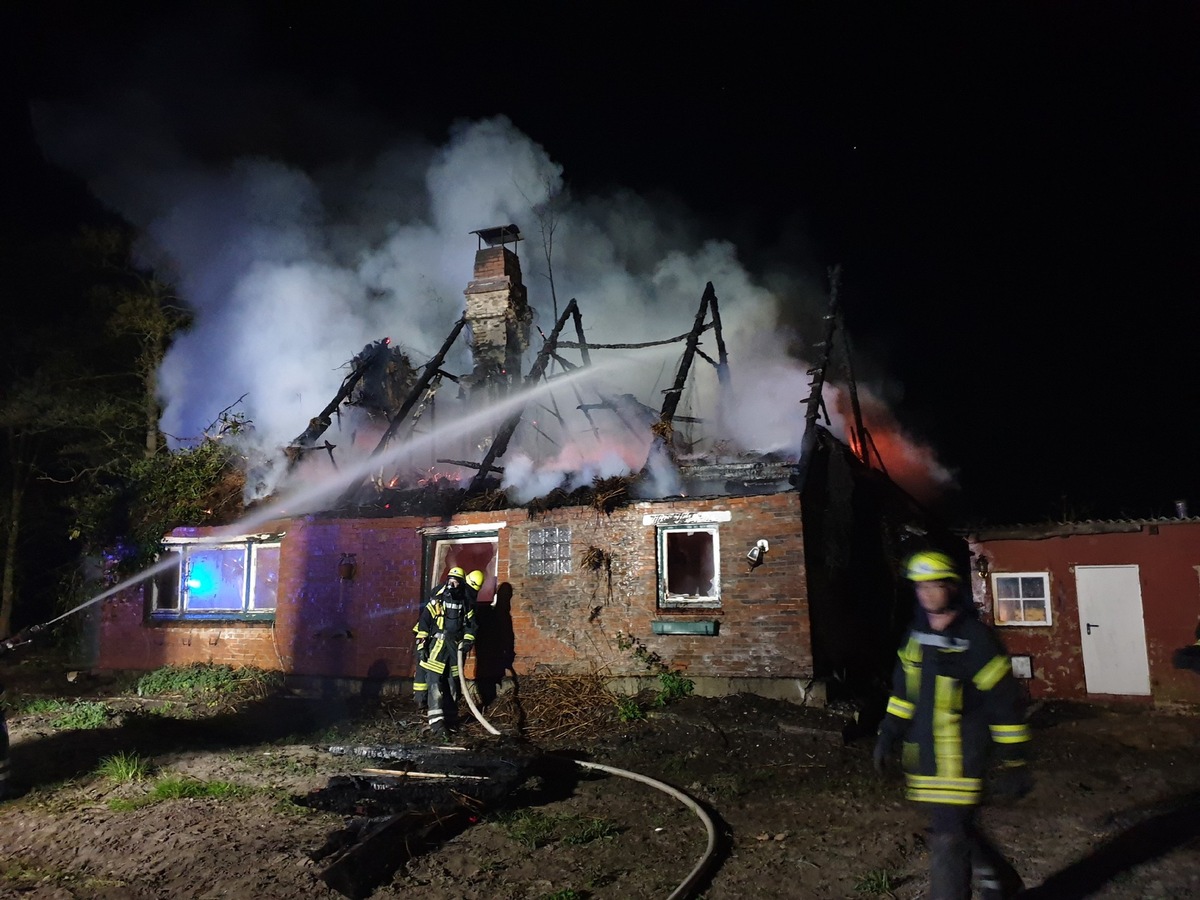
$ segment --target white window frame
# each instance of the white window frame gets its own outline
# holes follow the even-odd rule
[[[480,526],[469,531],[463,528],[429,529],[422,532],[425,540],[423,581],[424,587],[424,597],[428,598],[439,583],[439,579],[448,567],[451,548],[458,546],[485,544],[491,546],[491,557],[484,569],[485,581],[477,599],[477,603],[488,604],[493,602],[496,589],[496,575],[499,558],[499,536],[497,531],[479,530]]]
[[[994,623],[999,627],[1050,627],[1053,623],[1049,572],[992,572],[992,610]],[[1018,579],[1018,591],[1020,583],[1019,579],[1030,579],[1035,578],[1042,580],[1044,596],[1040,598],[1002,598],[1000,594],[999,585],[1001,579]],[[1000,617],[1000,602],[1019,601],[1023,617],[1026,599],[1044,604],[1045,620],[1032,620],[1002,621]]]
[[[658,604],[660,608],[716,608],[721,606],[721,589],[720,580],[721,572],[720,535],[719,526],[714,523],[695,522],[686,524],[659,525],[656,530]],[[711,535],[713,573],[708,593],[695,595],[674,593],[669,590],[668,549],[669,535],[681,533],[691,534],[701,532]]]
[[[228,620],[273,621],[278,604],[278,594],[274,606],[258,606],[255,593],[261,564],[259,555],[262,550],[281,551],[282,535],[244,537],[239,539],[209,540],[181,539],[164,541],[162,550],[179,554],[179,564],[170,568],[163,576],[175,579],[173,587],[176,604],[174,608],[161,607],[160,579],[153,579],[151,617],[155,619],[181,621]],[[191,556],[195,552],[210,552],[216,550],[239,550],[245,554],[245,562],[240,593],[241,607],[192,609],[189,605],[189,587],[187,583]],[[277,558],[275,576],[278,589],[278,562]]]

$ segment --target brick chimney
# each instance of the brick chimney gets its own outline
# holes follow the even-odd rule
[[[474,265],[474,277],[465,290],[467,323],[471,331],[474,369],[470,379],[473,393],[481,393],[486,396],[502,396],[510,385],[521,380],[522,353],[528,346],[532,311],[527,302],[527,292],[522,280],[519,258],[507,245],[514,245],[522,239],[516,224],[477,230],[479,244]]]

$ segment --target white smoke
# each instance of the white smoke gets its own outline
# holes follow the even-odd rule
[[[543,236],[553,235],[552,263],[558,311],[576,297],[589,343],[625,343],[667,338],[690,331],[707,281],[715,287],[732,374],[731,392],[720,405],[715,369],[697,356],[677,413],[703,421],[675,428],[701,445],[796,455],[802,438],[810,365],[786,352],[797,341],[780,326],[783,305],[825,304],[821,285],[796,283],[775,294],[741,264],[731,243],[698,238],[692,218],[680,206],[656,206],[626,190],[606,196],[572,197],[564,188],[563,167],[504,116],[458,123],[441,146],[399,139],[361,164],[346,162],[305,170],[286,160],[249,156],[218,164],[189,160],[168,136],[147,134],[147,99],[103,113],[46,105],[36,108],[35,120],[50,158],[86,177],[97,196],[143,231],[145,259],[171,277],[195,313],[195,325],[173,343],[160,372],[163,430],[179,443],[194,440],[232,403],[254,423],[247,452],[272,460],[334,396],[348,371],[345,364],[368,343],[389,335],[419,366],[432,356],[462,312],[476,247],[475,229],[517,222],[527,239],[519,249],[523,274],[541,328],[548,334],[554,319]],[[653,412],[674,380],[682,342],[621,366],[621,378],[584,397],[565,390],[539,428],[523,426],[505,463],[505,483],[520,501],[556,487],[635,470],[646,461],[650,435],[637,439],[612,411],[597,407],[589,423],[574,408],[628,393]],[[443,368],[468,372],[471,360],[462,339]],[[283,465],[268,465],[257,474],[261,491],[274,490]],[[485,443],[465,442],[438,450],[478,455]],[[703,336],[702,351],[717,357],[713,332]]]

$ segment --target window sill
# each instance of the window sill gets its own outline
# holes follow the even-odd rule
[[[691,621],[669,620],[656,620],[651,622],[653,634],[666,635],[674,634],[681,635],[716,635],[719,631],[719,622],[714,620]]]
[[[205,625],[227,623],[260,624],[273,625],[275,620],[275,613],[263,614],[232,614],[228,613],[201,615],[195,614],[175,614],[151,613],[147,624],[158,625]]]

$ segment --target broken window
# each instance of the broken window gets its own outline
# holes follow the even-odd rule
[[[475,570],[484,571],[485,579],[477,598],[477,603],[488,604],[493,603],[496,586],[496,571],[498,536],[495,532],[464,534],[427,534],[425,550],[425,598],[429,597],[437,586],[445,582],[451,568],[460,567],[467,574]]]
[[[545,575],[568,574],[572,571],[571,542],[571,527],[548,527],[531,529],[529,533],[529,575]]]
[[[272,617],[276,609],[280,555],[279,540],[246,539],[241,541],[214,543],[192,542],[167,542],[164,547],[163,561],[172,557],[176,560],[155,578],[152,593],[152,615],[158,618],[195,618],[200,619],[258,617]]]
[[[719,533],[716,525],[709,526],[663,527],[658,528],[659,590],[659,606],[720,606],[719,555]]]
[[[1051,624],[1051,615],[1048,573],[1006,573],[993,575],[994,619],[997,625],[1004,626],[1022,625],[1047,626]]]

